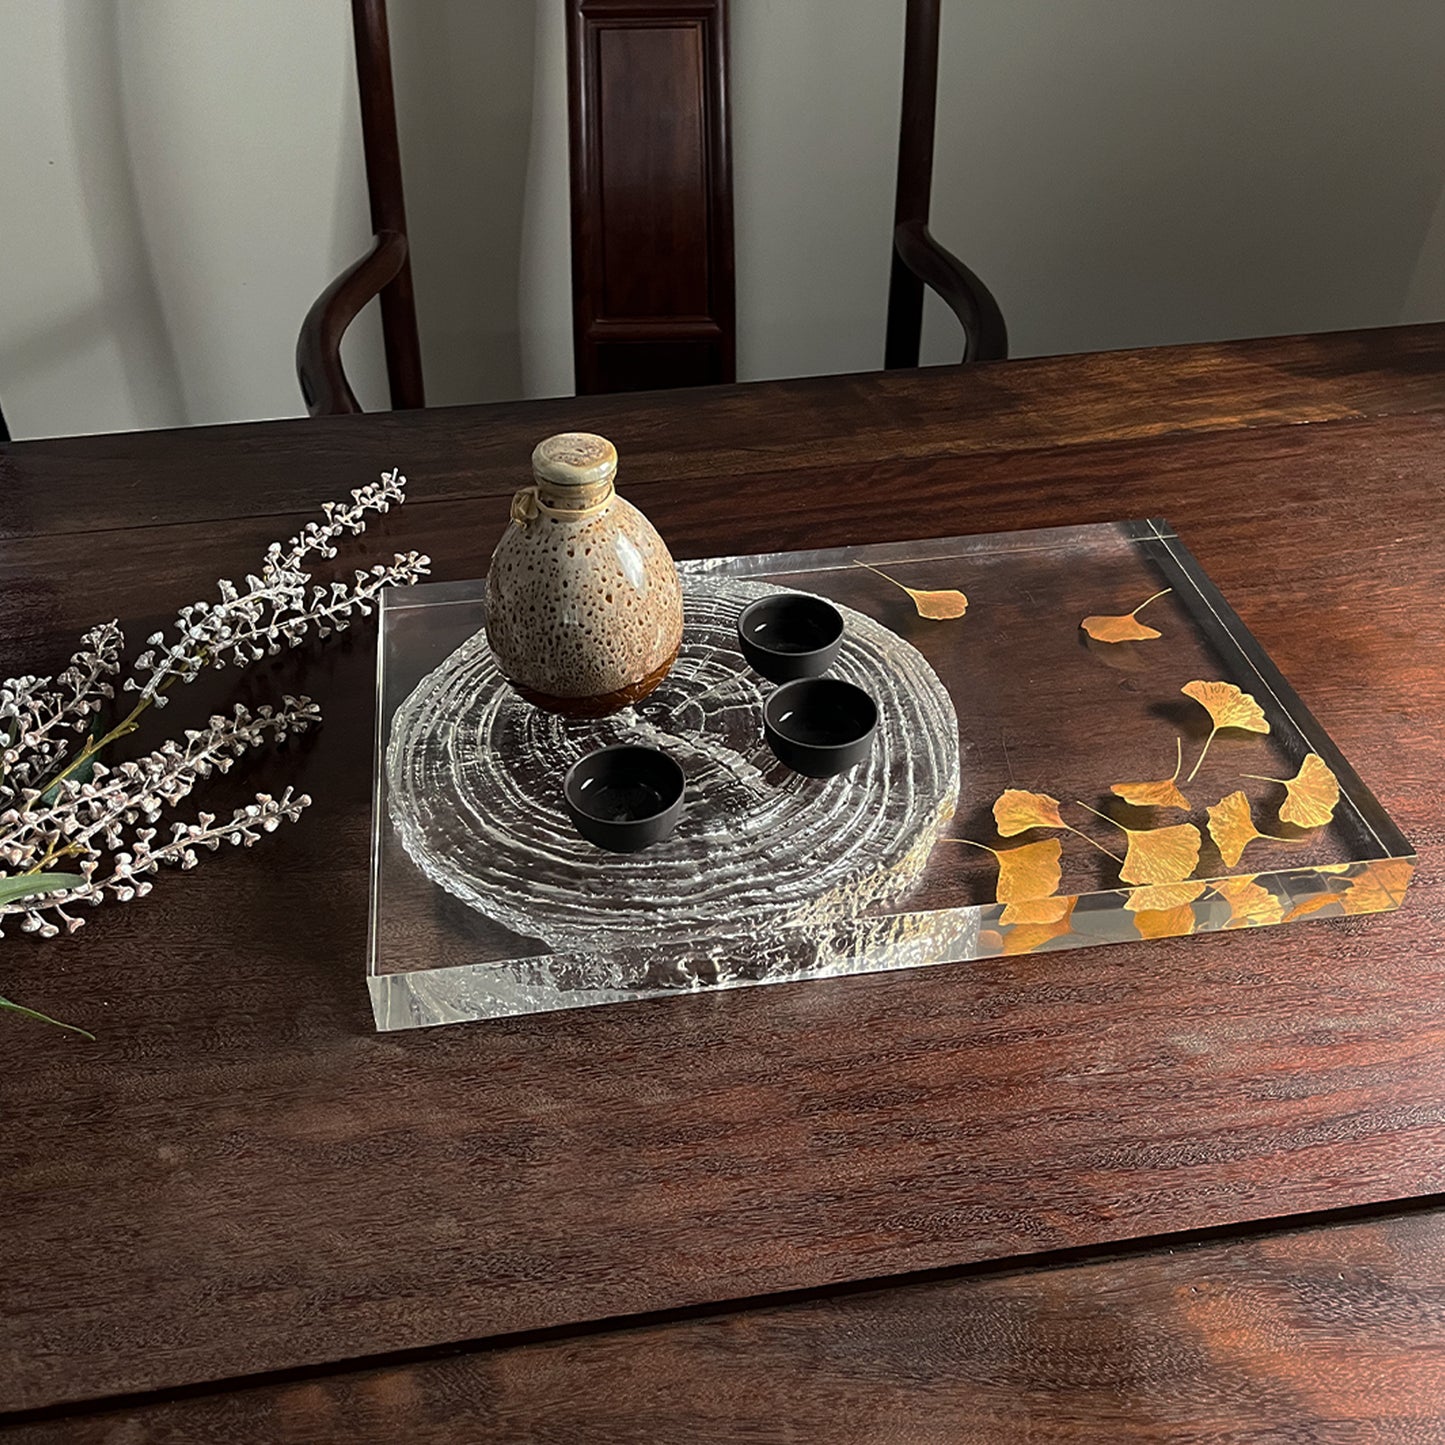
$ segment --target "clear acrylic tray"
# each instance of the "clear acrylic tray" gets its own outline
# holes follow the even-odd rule
[[[497,674],[484,639],[483,582],[432,584],[383,593],[378,651],[378,708],[368,980],[378,1029],[386,1030],[1023,953],[1383,911],[1399,905],[1414,868],[1414,852],[1164,521],[1147,521],[683,563],[686,633],[677,667],[647,700],[611,718],[573,723],[528,708]],[[761,707],[772,685],[748,671],[731,630],[742,605],[776,587],[812,591],[843,608],[849,627],[835,672],[869,689],[880,703],[880,731],[870,760],[842,779],[804,780],[776,763],[762,738]],[[603,853],[578,837],[562,812],[561,781],[570,762],[595,747],[624,739],[668,748],[688,772],[687,810],[674,838],[634,856]],[[1310,753],[1340,789],[1330,820],[1310,827],[1280,819],[1286,788]],[[1183,688],[1197,682],[1231,685],[1250,697],[1232,713],[1269,732],[1213,727],[1211,713]],[[1188,810],[1127,803],[1112,785],[1168,780],[1174,772]],[[1161,635],[1111,643],[1089,635],[1084,619],[1124,615],[1151,596],[1135,620]],[[906,589],[966,593],[962,617],[925,618]],[[993,804],[1010,789],[1049,799],[1011,799],[1036,826],[1005,837]],[[1200,850],[1187,874],[1189,831],[1150,841],[1146,832],[1194,826]],[[1229,688],[1203,694],[1229,704]]]

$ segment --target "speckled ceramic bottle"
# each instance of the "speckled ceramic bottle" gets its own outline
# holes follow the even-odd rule
[[[641,700],[659,684],[675,662],[682,635],[682,600],[677,568],[664,542],[643,514],[613,491],[618,454],[607,439],[587,433],[564,433],[540,442],[532,456],[534,483],[513,497],[512,520],[493,554],[487,581],[488,638],[500,667],[524,698],[540,707],[575,717],[600,717]]]

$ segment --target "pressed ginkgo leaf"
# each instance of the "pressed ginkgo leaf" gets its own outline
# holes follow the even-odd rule
[[[1404,860],[1384,860],[1372,864],[1364,871],[1350,880],[1349,886],[1340,898],[1344,912],[1350,916],[1387,911],[1399,906],[1414,870],[1414,865]]]
[[[1017,789],[1009,789],[1000,795],[993,806],[993,814],[1000,837],[1011,837],[1033,828],[1067,828],[1059,813],[1059,801],[1049,795]]]
[[[1202,880],[1181,882],[1146,886],[1133,889],[1125,903],[1126,909],[1132,912],[1171,910],[1195,902],[1210,885]]]
[[[1132,829],[1081,802],[1080,806],[1124,832],[1129,837],[1126,855],[1120,868],[1120,877],[1123,882],[1140,885],[1166,884],[1182,882],[1196,868],[1203,837],[1194,825],[1186,823],[1155,829]]]
[[[1292,779],[1279,779],[1245,775],[1259,781],[1278,783],[1286,789],[1287,796],[1279,811],[1280,821],[1305,828],[1322,827],[1331,820],[1340,795],[1338,781],[1328,766],[1317,754],[1311,753],[1305,757],[1297,774]]]
[[[1052,895],[1047,897],[1004,905],[998,922],[1005,927],[1021,925],[1043,925],[1056,923],[1071,911],[1074,900],[1066,896]]]
[[[1033,828],[1058,828],[1073,833],[1116,862],[1123,861],[1088,835],[1062,819],[1059,802],[1049,795],[1017,789],[1008,789],[994,802],[993,812],[998,833],[1003,837],[1012,837]]]
[[[1339,897],[1344,914],[1352,916],[1388,911],[1398,906],[1395,898],[1373,878],[1366,874],[1352,880]]]
[[[1255,699],[1233,684],[1220,681],[1191,681],[1180,690],[1204,707],[1211,717],[1213,726],[1200,755],[1186,781],[1193,781],[1217,733],[1224,728],[1236,728],[1268,735],[1270,727],[1261,707]]]
[[[1202,839],[1196,826],[1185,823],[1164,828],[1142,831],[1129,831],[1129,844],[1120,876],[1123,881],[1136,884],[1158,884],[1182,881],[1197,865]]]
[[[1094,640],[1109,643],[1156,639],[1162,635],[1159,631],[1137,620],[1137,613],[1157,599],[1168,594],[1172,589],[1166,588],[1146,599],[1130,612],[1122,615],[1094,615],[1084,618],[1080,627]]]
[[[1187,903],[1167,910],[1147,910],[1134,913],[1135,926],[1141,938],[1152,939],[1187,936],[1194,931],[1196,920],[1193,910]]]
[[[1256,839],[1263,839],[1277,843],[1296,843],[1304,840],[1283,838],[1262,832],[1255,826],[1249,801],[1243,791],[1235,791],[1207,809],[1209,831],[1226,866],[1235,867],[1248,844]]]
[[[1342,895],[1333,891],[1310,896],[1294,906],[1283,918],[1283,922],[1292,922],[1309,915],[1333,904],[1342,902]]]
[[[1243,791],[1235,791],[1208,809],[1208,829],[1226,866],[1233,867],[1238,863],[1248,843],[1263,836],[1255,826],[1248,798]]]
[[[1198,702],[1208,711],[1216,728],[1233,727],[1261,733],[1269,733],[1269,725],[1258,702],[1234,684],[1220,681],[1193,681],[1182,687],[1181,692]]]
[[[1192,806],[1188,799],[1178,789],[1176,780],[1171,778],[1155,782],[1125,783],[1111,785],[1111,791],[1125,801],[1136,806],[1161,808],[1188,811]]]
[[[1250,926],[1274,925],[1282,921],[1283,906],[1279,899],[1249,874],[1215,881],[1213,890],[1230,904],[1231,916],[1224,926],[1228,929]]]
[[[1177,787],[1177,780],[1182,767],[1182,740],[1176,738],[1177,761],[1174,773],[1170,778],[1154,782],[1118,783],[1111,785],[1111,792],[1132,805],[1189,811],[1192,805]]]
[[[1028,844],[1001,851],[962,837],[942,840],[962,843],[991,853],[999,864],[999,878],[995,893],[996,901],[1005,904],[1019,904],[1049,897],[1057,891],[1061,880],[1061,843],[1056,838]]]
[[[928,619],[943,620],[961,617],[965,614],[969,601],[962,592],[954,589],[934,590],[922,590],[909,587],[871,564],[859,561],[855,564],[865,568],[888,581],[909,595],[919,615]]]
[[[996,894],[997,902],[1018,903],[1043,898],[1056,892],[1061,880],[1061,843],[1056,838],[996,852],[1000,872]]]
[[[1070,896],[1058,900],[1066,906],[1059,917],[1050,922],[1017,925],[1003,929],[1001,940],[1001,951],[1007,956],[1017,956],[1035,952],[1054,939],[1063,937],[1072,932],[1072,915],[1078,898]]]

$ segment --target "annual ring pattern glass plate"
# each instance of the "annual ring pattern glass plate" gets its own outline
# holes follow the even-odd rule
[[[439,583],[384,594],[378,648],[378,708],[368,980],[378,1029],[403,1028],[745,986],[1384,911],[1399,905],[1415,865],[1412,849],[1165,522],[1147,521],[681,563],[687,621],[678,666],[648,700],[611,718],[570,723],[523,705],[498,674],[485,641],[482,582]],[[845,613],[845,645],[834,672],[874,694],[881,720],[871,759],[841,779],[805,780],[771,758],[760,717],[772,685],[750,671],[737,649],[734,621],[746,603],[779,587],[825,596]],[[577,837],[561,808],[562,776],[581,753],[622,740],[668,749],[688,774],[687,811],[674,837],[634,856],[603,853]]]

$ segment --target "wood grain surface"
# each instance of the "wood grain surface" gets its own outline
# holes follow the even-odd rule
[[[253,1440],[285,1445],[454,1445],[647,1445],[677,1441],[852,1445],[996,1445],[1000,1442],[1247,1442],[1251,1445],[1419,1445],[1445,1438],[1445,1215],[1429,1212],[1204,1243],[1188,1242],[1041,1269],[1010,1269],[559,1338],[159,1402],[136,1402],[0,1431],[7,1445],[220,1445]]]
[[[663,1309],[1445,1190],[1445,950],[1439,738],[1445,734],[1443,383],[1439,331],[1403,333],[1395,377],[1381,336],[1205,350],[1242,376],[1260,351],[1292,386],[1278,420],[1365,410],[1371,417],[1273,426],[1258,398],[1190,410],[1191,352],[1158,354],[1151,407],[1148,358],[1137,357],[1130,437],[1113,389],[1059,426],[1072,440],[1046,445],[1051,400],[1103,359],[1030,363],[1035,386],[1001,366],[891,378],[896,436],[910,417],[955,418],[933,453],[892,453],[854,414],[876,377],[714,392],[708,427],[690,433],[673,398],[630,398],[652,453],[689,459],[687,484],[657,473],[626,488],[684,556],[1161,515],[1171,520],[1423,855],[1406,908],[1391,916],[776,988],[388,1036],[373,1034],[362,976],[372,712],[369,632],[250,675],[212,674],[180,706],[196,711],[304,686],[328,713],[320,733],[227,781],[239,789],[297,783],[318,799],[302,823],[255,851],[162,879],[146,903],[98,911],[73,940],[5,942],[5,993],[97,1030],[98,1044],[7,1023],[0,1083],[0,1215],[5,1221],[0,1408],[18,1410]],[[85,625],[118,614],[133,636],[250,560],[313,505],[396,459],[413,474],[416,499],[388,519],[373,547],[424,545],[444,578],[477,575],[506,516],[505,496],[538,434],[554,424],[601,425],[589,402],[413,416],[421,466],[399,450],[395,417],[124,439],[18,445],[4,455],[10,540],[0,550],[0,625],[8,672],[53,669]],[[65,477],[68,455],[116,526],[101,536],[55,511],[43,479]],[[459,470],[437,480],[428,461],[462,446],[463,430],[488,439],[470,498]],[[753,463],[705,473],[705,457],[746,439]],[[243,510],[259,444],[271,459],[254,516]],[[999,440],[969,449],[967,417],[981,412]],[[1179,436],[1147,435],[1186,414],[1216,417]],[[129,448],[157,459],[137,475],[115,459]],[[1374,359],[1356,387],[1345,378],[1364,347]]]
[[[358,484],[356,477],[396,462],[411,474],[415,499],[440,500],[510,494],[528,480],[526,440],[585,424],[615,439],[622,455],[619,483],[625,490],[652,480],[674,484],[783,472],[808,462],[853,467],[930,458],[980,458],[1018,451],[1198,432],[1406,414],[1445,405],[1445,326],[1436,325],[1015,361],[972,368],[814,378],[658,393],[412,411],[223,427],[68,438],[12,446],[0,455],[0,538],[283,513]]]

